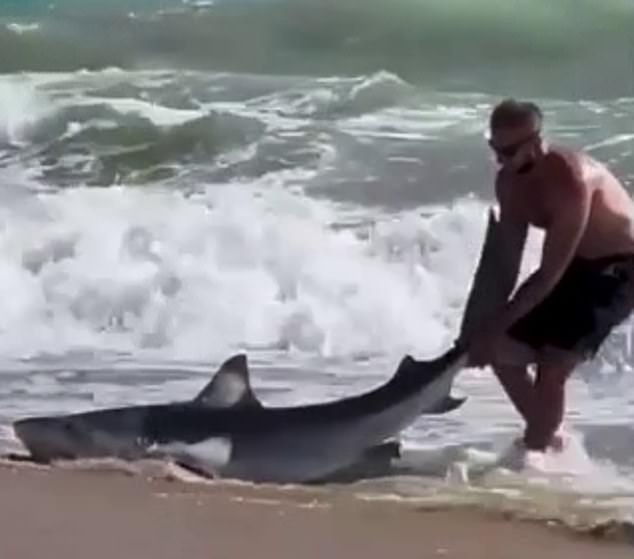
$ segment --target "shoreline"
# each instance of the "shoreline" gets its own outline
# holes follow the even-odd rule
[[[202,484],[134,475],[102,469],[82,470],[5,464],[0,465],[0,557],[10,559],[34,559],[44,557],[107,559],[118,557],[137,559],[173,559],[183,555],[189,559],[248,557],[289,559],[301,555],[302,559],[348,556],[353,558],[374,559],[396,553],[402,558],[449,557],[457,559],[521,559],[539,555],[544,558],[623,559],[632,557],[634,548],[610,534],[578,534],[560,525],[508,518],[501,513],[451,508],[421,508],[411,504],[386,501],[365,501],[331,488],[255,486],[237,482]]]

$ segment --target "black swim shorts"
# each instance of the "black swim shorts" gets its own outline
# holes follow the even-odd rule
[[[574,352],[584,358],[593,358],[614,327],[628,318],[634,307],[634,254],[621,254],[593,259],[575,258],[551,293],[531,311],[508,329],[510,337],[537,350],[549,346]]]

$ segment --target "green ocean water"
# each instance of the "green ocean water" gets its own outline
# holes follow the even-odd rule
[[[383,70],[391,72],[408,81],[429,86],[493,91],[498,90],[572,98],[628,95],[634,86],[632,55],[634,51],[634,7],[630,0],[511,0],[503,3],[493,0],[363,0],[241,0],[189,3],[159,0],[101,2],[72,0],[17,2],[4,0],[0,10],[5,20],[40,24],[39,32],[18,34],[5,29],[0,31],[0,71],[49,71],[110,66],[126,67],[169,67],[278,74],[353,75]]]

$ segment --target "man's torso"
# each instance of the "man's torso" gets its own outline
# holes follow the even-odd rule
[[[589,192],[591,199],[591,206],[586,229],[580,241],[576,252],[577,256],[593,259],[608,255],[634,252],[634,204],[627,192],[615,176],[604,166],[587,155],[558,148],[551,148],[535,170],[525,175],[505,174],[503,170],[498,177],[500,189],[506,192],[505,199],[509,209],[516,218],[540,229],[547,229],[565,209],[559,202],[560,197],[556,195],[558,171],[563,165],[568,166],[582,182]]]

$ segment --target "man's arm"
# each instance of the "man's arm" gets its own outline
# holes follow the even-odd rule
[[[547,228],[543,248],[541,264],[537,271],[532,274],[517,291],[515,295],[502,311],[496,321],[495,328],[505,332],[515,321],[529,312],[546,297],[560,279],[573,257],[579,242],[585,230],[590,210],[590,194],[585,184],[577,178],[569,168],[561,169],[558,184],[553,187],[557,189],[557,198],[555,202],[556,214],[550,227]]]

